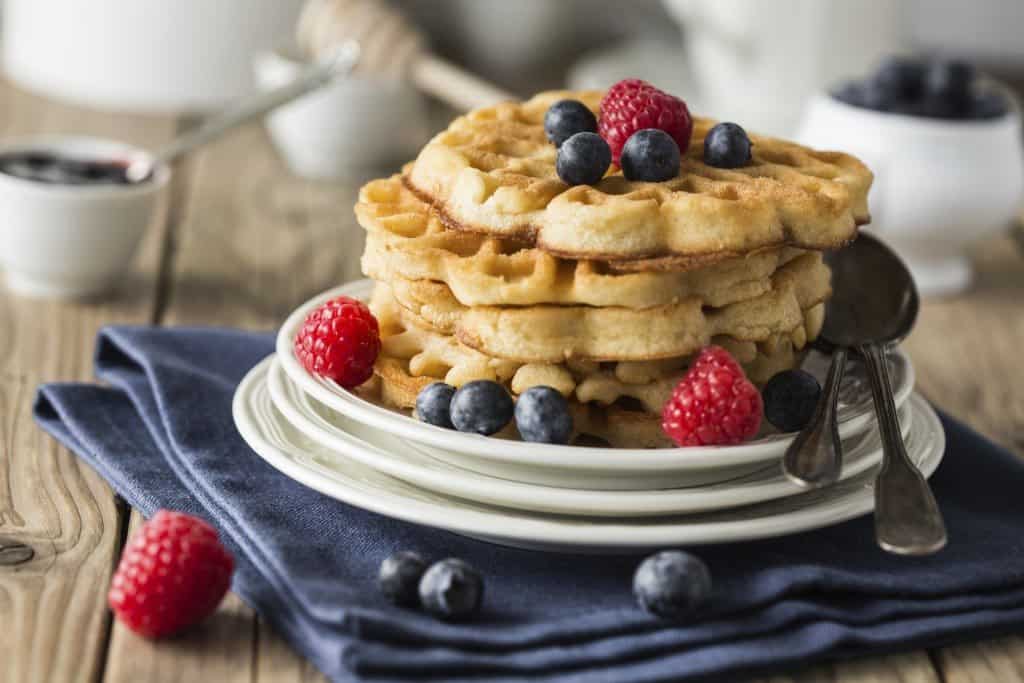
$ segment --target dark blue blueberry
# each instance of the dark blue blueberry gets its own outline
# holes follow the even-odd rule
[[[747,164],[752,158],[751,143],[744,129],[735,123],[727,122],[722,122],[711,128],[704,139],[704,162],[710,166],[722,168],[736,168]]]
[[[929,65],[925,74],[924,85],[924,108],[926,115],[948,118],[957,118],[968,115],[971,102],[971,94],[974,75],[973,68],[965,62],[953,60],[938,60]]]
[[[999,118],[1005,115],[1009,110],[1009,104],[1004,94],[996,91],[984,91],[975,95],[972,101],[970,112],[971,118],[980,119],[990,119]]]
[[[451,420],[456,430],[486,435],[494,434],[507,425],[512,418],[514,409],[514,401],[504,387],[492,381],[478,380],[467,383],[455,392],[450,404]]]
[[[592,185],[600,181],[611,164],[611,151],[606,141],[594,132],[580,132],[570,137],[559,148],[556,161],[556,169],[559,177],[568,185]]]
[[[567,444],[573,432],[573,420],[567,400],[559,391],[547,386],[535,386],[522,393],[516,401],[515,418],[518,431],[524,441],[555,444]]]
[[[687,615],[710,599],[712,587],[710,572],[704,562],[695,556],[682,551],[662,551],[647,558],[641,563],[634,574],[633,585],[634,594],[641,607],[651,613],[664,618],[675,618]]]
[[[765,418],[782,432],[792,432],[800,430],[811,420],[821,395],[821,388],[816,378],[807,372],[798,369],[781,372],[772,377],[762,390]]]
[[[418,589],[420,601],[427,612],[441,619],[458,620],[469,616],[478,611],[482,602],[484,587],[483,580],[478,572],[462,560],[451,558],[433,564],[421,578]]]
[[[889,100],[894,103],[900,101],[911,101],[919,98],[923,90],[926,70],[926,66],[922,61],[912,58],[900,56],[894,56],[885,60],[877,69],[872,80],[876,88],[884,93]]]
[[[854,81],[849,81],[836,88],[831,92],[832,97],[840,101],[850,105],[860,107],[864,106],[862,93],[863,89],[862,85],[858,82]]]
[[[680,172],[680,151],[676,142],[668,133],[658,129],[649,128],[636,131],[626,142],[621,153],[620,164],[626,179],[649,182],[660,182],[675,178]]]
[[[415,606],[419,604],[419,583],[427,568],[427,564],[418,554],[408,551],[403,551],[390,556],[381,563],[378,575],[378,584],[381,592],[391,603],[402,606]]]
[[[586,132],[597,133],[598,125],[595,114],[580,101],[568,99],[554,103],[545,114],[544,127],[547,137],[556,147],[560,147],[567,139],[580,132]]]
[[[416,398],[415,411],[421,421],[437,426],[452,429],[453,425],[451,420],[450,405],[456,391],[454,387],[443,382],[435,382],[422,389]]]

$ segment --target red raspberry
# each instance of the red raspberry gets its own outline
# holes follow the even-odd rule
[[[710,346],[702,350],[663,408],[662,425],[665,432],[678,446],[725,445],[737,444],[754,437],[759,430],[763,410],[760,392],[746,377],[744,371],[733,357],[722,347]]]
[[[659,129],[669,134],[676,142],[682,155],[686,154],[693,128],[693,122],[688,109],[684,101],[667,93],[640,79],[625,79],[612,86],[601,100],[598,131],[611,148],[614,163],[619,164],[622,150],[629,137],[639,130],[650,128]]]
[[[311,373],[334,380],[344,388],[353,388],[363,383],[371,377],[374,364],[381,348],[378,322],[364,303],[349,297],[341,296],[324,303],[309,314],[294,342],[294,351],[301,364]]]
[[[199,622],[214,612],[229,588],[234,565],[233,558],[219,541],[216,530],[204,521],[182,513],[160,510],[140,528],[125,547],[108,594],[109,605],[122,623],[137,633],[152,638],[167,636]]]

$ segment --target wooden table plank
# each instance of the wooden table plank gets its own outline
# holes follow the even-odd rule
[[[222,325],[271,331],[300,302],[322,290],[358,275],[358,259],[362,249],[362,231],[356,226],[352,212],[357,186],[309,182],[290,175],[278,160],[260,126],[249,126],[197,155],[190,170],[189,198],[171,250],[172,274],[163,324]],[[174,642],[140,645],[138,638],[115,624],[106,679],[110,683],[144,680],[175,681],[209,680],[223,682],[323,680],[312,666],[300,658],[233,595],[211,620],[212,626],[203,631],[202,648],[181,647]]]
[[[28,301],[0,291],[0,408],[3,412],[0,459],[0,535],[31,545],[36,555],[29,563],[0,567],[0,605],[4,634],[0,641],[3,681],[20,682],[88,680],[96,676],[105,658],[108,618],[104,603],[111,568],[120,543],[122,522],[113,494],[101,478],[36,428],[29,413],[35,387],[42,381],[91,379],[94,335],[101,325],[114,322],[146,323],[151,320],[164,226],[163,219],[147,233],[137,264],[119,293],[102,303],[82,304]],[[172,118],[114,116],[51,103],[0,83],[0,128],[6,138],[23,135],[76,132],[120,139],[153,147],[173,136],[175,124]]]

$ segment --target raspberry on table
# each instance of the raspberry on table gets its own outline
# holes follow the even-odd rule
[[[753,438],[760,428],[763,410],[760,392],[747,378],[741,366],[724,348],[710,345],[702,350],[663,408],[662,423],[664,432],[679,446],[734,445]]]
[[[373,368],[381,347],[378,322],[364,303],[346,296],[341,296],[321,304],[308,315],[294,342],[294,351],[297,358],[306,370],[316,375],[333,380],[344,388],[353,388],[365,382],[372,376]]]
[[[630,137],[639,130],[654,128],[666,132],[675,140],[681,154],[686,155],[693,129],[693,122],[686,104],[683,100],[662,91],[645,81],[638,79],[627,79],[618,82],[609,89],[601,101],[598,131],[611,148],[613,162],[619,164],[623,148]]]
[[[111,584],[108,596],[109,605],[122,623],[140,635],[155,638],[171,635],[199,622],[214,612],[229,588],[234,566],[233,558],[220,542],[216,530],[204,521],[183,513],[160,510],[136,532],[126,545]]]

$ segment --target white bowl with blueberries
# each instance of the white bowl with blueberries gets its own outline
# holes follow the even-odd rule
[[[897,249],[909,265],[923,294],[951,294],[967,288],[972,274],[967,248],[973,241],[1007,228],[1018,210],[1024,189],[1020,110],[1005,87],[977,75],[967,63],[952,61],[926,61],[896,56],[883,63],[868,79],[849,83],[812,97],[796,138],[811,146],[840,149],[862,158],[876,175],[870,196],[873,229]]]
[[[163,164],[156,164],[151,174],[142,182],[132,182],[126,173],[131,162],[148,161],[153,157],[139,148],[99,138],[65,136],[32,138],[0,146],[0,210],[6,223],[0,231],[0,258],[10,290],[30,297],[77,298],[94,296],[113,289],[125,275],[147,226],[158,212],[160,198],[169,181],[171,171]]]

